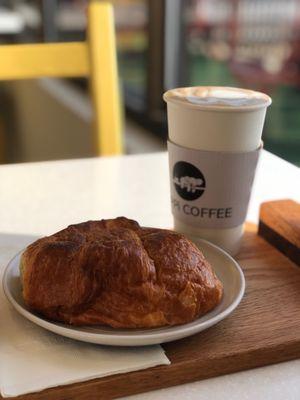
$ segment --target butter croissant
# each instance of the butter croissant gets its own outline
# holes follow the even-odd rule
[[[75,325],[106,325],[117,328],[147,328],[187,323],[211,310],[220,302],[222,295],[222,285],[198,248],[182,235],[168,230],[141,227],[134,221],[121,217],[112,220],[90,221],[70,226],[54,235],[42,238],[27,247],[22,256],[21,261],[24,300],[29,307],[49,319]]]

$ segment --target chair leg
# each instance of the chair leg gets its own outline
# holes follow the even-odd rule
[[[95,138],[96,155],[114,155],[122,153],[122,127],[120,105],[120,95],[119,90],[114,27],[113,9],[110,3],[103,3],[96,1],[91,1],[88,11],[88,19],[89,23],[88,30],[88,38],[90,62],[90,81],[93,101]]]

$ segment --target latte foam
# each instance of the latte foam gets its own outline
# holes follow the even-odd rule
[[[263,93],[245,89],[226,87],[216,87],[210,86],[206,87],[192,87],[178,88],[167,91],[164,95],[164,101],[177,102],[188,105],[198,106],[201,108],[205,107],[212,108],[228,109],[233,108],[256,108],[265,107],[271,104],[271,100],[270,97]]]

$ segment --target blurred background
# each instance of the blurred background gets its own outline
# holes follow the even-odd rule
[[[114,0],[114,4],[121,94],[124,104],[125,153],[130,154],[164,150],[167,136],[166,112],[161,93],[172,87],[195,85],[221,85],[245,87],[266,92],[273,98],[273,104],[268,112],[263,137],[266,149],[295,164],[300,166],[300,0]],[[9,163],[84,157],[91,156],[90,127],[92,114],[87,81],[83,79],[43,79],[28,81],[0,82],[0,163]],[[77,41],[85,39],[87,0],[0,0],[0,44],[44,42]]]

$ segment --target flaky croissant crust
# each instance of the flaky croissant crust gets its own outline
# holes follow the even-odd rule
[[[187,323],[211,310],[220,302],[222,295],[222,285],[198,248],[182,235],[168,230],[141,227],[134,221],[121,217],[113,220],[90,221],[71,226],[51,236],[37,240],[26,249],[21,258],[24,300],[28,306],[49,319],[75,325],[107,325],[117,328],[146,328]]]

